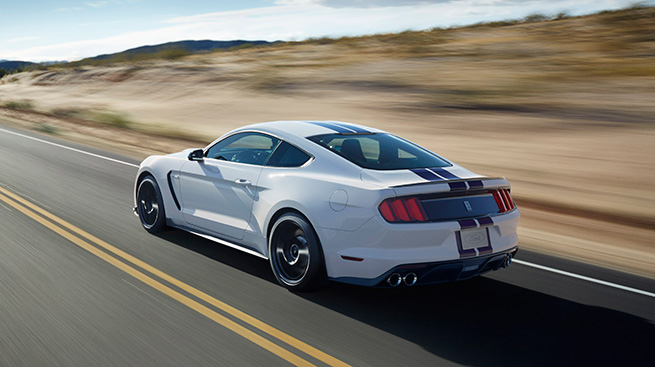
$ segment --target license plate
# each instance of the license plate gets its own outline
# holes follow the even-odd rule
[[[489,239],[488,235],[487,228],[480,228],[474,229],[461,230],[461,236],[462,250],[475,249],[489,246]]]

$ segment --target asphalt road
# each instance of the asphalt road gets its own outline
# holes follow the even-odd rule
[[[294,294],[277,285],[266,261],[178,230],[156,237],[145,232],[131,211],[135,167],[32,140],[6,132],[16,130],[0,125],[0,186],[0,366],[271,366],[306,365],[399,366],[496,366],[641,365],[655,361],[655,298],[519,264],[468,282],[383,291],[337,284],[320,293]],[[518,259],[654,293],[655,281],[520,250]],[[23,131],[19,132],[133,164],[138,162],[106,152]]]

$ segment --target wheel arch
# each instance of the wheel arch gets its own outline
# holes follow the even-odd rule
[[[148,170],[144,170],[138,175],[137,180],[137,184],[143,180],[146,176],[150,176],[155,177],[153,173],[152,173]]]
[[[270,236],[272,228],[275,223],[279,218],[285,214],[290,213],[294,213],[299,215],[305,219],[310,225],[316,234],[316,228],[306,215],[299,210],[295,208],[291,207],[284,207],[277,210],[271,217],[266,227],[266,238],[267,242]]]
[[[143,171],[139,173],[135,181],[134,189],[133,192],[133,196],[135,205],[136,205],[137,197],[136,199],[138,189],[141,182],[146,176],[150,176],[154,178],[156,182],[157,181],[154,174],[152,173],[148,170],[143,170]]]

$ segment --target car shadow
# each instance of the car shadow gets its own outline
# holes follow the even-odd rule
[[[174,229],[156,234],[157,237],[173,243],[179,246],[195,252],[216,261],[239,270],[245,273],[268,281],[277,285],[277,282],[266,260],[217,243],[178,229]]]
[[[458,364],[477,366],[567,366],[571,365],[594,366],[645,365],[655,360],[655,348],[651,345],[655,339],[655,325],[644,319],[623,312],[578,303],[485,277],[478,278],[462,282],[394,289],[368,288],[335,283],[324,291],[312,293],[295,293],[300,297],[418,345],[435,355]],[[162,238],[243,272],[276,284],[275,279],[266,261],[181,231],[172,231],[159,235]]]
[[[645,362],[655,360],[655,348],[651,347],[655,336],[655,326],[644,319],[618,311],[585,305],[484,277],[480,277],[468,281],[400,289],[374,289],[343,285],[336,285],[321,293],[299,295],[306,299],[417,344],[434,354],[460,364],[476,366],[564,366],[573,365],[598,366],[641,365]]]

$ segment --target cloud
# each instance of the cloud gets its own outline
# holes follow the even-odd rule
[[[84,4],[90,7],[97,8],[106,6],[109,3],[106,1],[100,1],[96,2],[85,2]]]
[[[391,7],[395,7],[412,6],[445,3],[456,1],[457,0],[278,0],[275,4],[282,5],[307,5],[311,4],[316,5],[320,5],[332,8],[368,8]]]
[[[5,41],[5,43],[16,43],[29,41],[36,40],[40,39],[42,37],[18,37],[20,38],[16,38],[10,39]]]
[[[339,8],[367,8],[390,7],[425,5],[454,2],[451,0],[401,0],[400,1],[394,0],[321,0],[317,3],[328,7]]]

